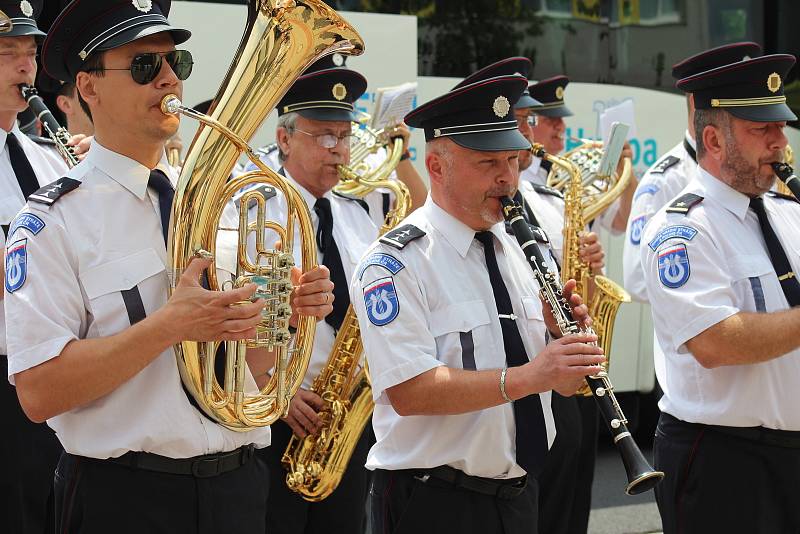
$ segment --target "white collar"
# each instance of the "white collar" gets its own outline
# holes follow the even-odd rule
[[[459,220],[435,203],[430,195],[421,209],[424,215],[430,223],[450,244],[459,254],[462,258],[466,257],[468,251],[475,238],[476,231]],[[505,231],[505,226],[503,222],[499,222],[489,229],[499,240]]]
[[[94,139],[85,159],[87,164],[97,168],[135,195],[138,199],[143,199],[146,193],[151,170],[140,163],[128,157],[109,150]],[[162,170],[169,179],[174,183],[173,172],[167,161],[164,151],[156,169]]]
[[[750,197],[734,189],[727,184],[712,175],[699,166],[698,180],[703,188],[714,201],[719,203],[734,214],[738,218],[743,221],[746,216],[749,208],[750,201]]]

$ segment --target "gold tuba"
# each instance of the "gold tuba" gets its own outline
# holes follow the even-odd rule
[[[175,194],[168,251],[172,266],[172,292],[180,274],[195,255],[214,255],[222,213],[239,189],[265,182],[284,194],[289,206],[286,222],[267,221],[264,196],[254,189],[239,198],[239,223],[234,287],[254,281],[258,287],[256,296],[268,300],[256,339],[224,343],[225,375],[221,382],[214,371],[219,342],[184,341],[174,347],[183,383],[206,414],[229,429],[241,431],[270,424],[287,412],[289,400],[301,383],[310,358],[315,325],[313,317],[301,317],[291,352],[288,327],[290,284],[289,272],[293,264],[294,228],[297,223],[301,238],[303,270],[311,269],[316,263],[313,228],[307,206],[293,185],[262,164],[246,142],[294,81],[315,59],[332,52],[359,54],[364,50],[362,38],[336,13],[320,0],[251,0],[248,9],[248,18],[242,42],[217,96],[210,117],[182,106],[173,94],[162,101],[162,112],[186,114],[202,122],[188,150]],[[259,391],[246,391],[246,352],[249,347],[262,347],[276,352],[276,364],[271,380]],[[229,180],[230,172],[243,151],[260,169]],[[282,241],[282,251],[264,248],[263,228],[275,229]],[[224,286],[214,264],[207,271],[209,289],[217,290]],[[256,233],[256,259],[247,257],[247,236]],[[258,203],[257,221],[247,221],[248,202]]]
[[[603,350],[607,360],[604,366],[607,373],[611,357],[610,353],[615,317],[621,303],[630,302],[631,298],[627,291],[614,281],[604,276],[591,273],[590,266],[580,259],[580,234],[589,222],[611,204],[615,198],[596,200],[597,206],[584,204],[586,184],[580,168],[569,159],[546,153],[540,144],[534,144],[531,150],[535,155],[552,163],[551,176],[558,166],[558,174],[566,174],[570,179],[561,185],[565,202],[562,283],[574,278],[577,283],[576,292],[580,294],[588,304],[593,328],[598,337],[598,344]],[[585,383],[578,393],[585,396],[592,395]],[[594,280],[595,288],[591,298],[588,298],[588,284]],[[626,159],[626,167],[630,172],[630,160]]]
[[[319,415],[323,423],[319,433],[302,438],[292,435],[281,461],[287,472],[286,485],[307,501],[318,502],[329,496],[338,486],[364,428],[374,408],[366,361],[362,368],[363,348],[358,321],[352,305],[350,305],[323,370],[314,380],[311,390],[322,398],[324,406]],[[387,214],[380,235],[390,230],[406,216],[411,203],[407,187],[401,182],[388,178],[403,152],[403,139],[395,139],[389,157],[366,179],[348,167],[340,166],[339,170],[345,184],[360,197],[378,188],[388,189],[395,194],[395,204]]]

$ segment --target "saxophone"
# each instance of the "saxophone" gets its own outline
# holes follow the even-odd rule
[[[309,502],[317,502],[327,498],[338,486],[364,428],[372,413],[374,406],[366,362],[363,358],[363,348],[358,321],[352,305],[350,305],[323,370],[314,380],[311,390],[322,398],[325,407],[318,413],[323,423],[319,433],[302,438],[292,435],[281,461],[287,472],[286,485]],[[410,207],[410,197],[406,186],[401,182],[389,179],[392,170],[396,167],[403,152],[403,139],[395,139],[388,158],[374,170],[363,175],[346,166],[339,166],[341,182],[350,193],[362,196],[377,188],[386,188],[395,194],[396,202],[387,215],[379,234],[387,232],[404,218]]]
[[[532,150],[535,156],[553,162],[553,171],[557,167],[571,177],[562,187],[565,205],[562,283],[573,278],[577,283],[576,292],[582,296],[587,303],[594,328],[598,336],[598,345],[603,349],[606,359],[604,366],[607,373],[611,357],[610,352],[616,314],[620,305],[625,302],[630,302],[631,298],[627,291],[614,281],[604,276],[592,274],[589,264],[580,258],[580,234],[591,220],[609,206],[615,198],[605,198],[603,202],[596,202],[589,206],[584,206],[583,198],[584,190],[584,182],[580,169],[568,159],[547,154],[540,145],[534,144]],[[586,384],[577,393],[586,396],[591,394]],[[595,286],[592,296],[588,298],[588,286],[592,280]],[[625,160],[628,167],[631,161]]]
[[[184,341],[174,347],[182,382],[208,417],[237,432],[268,425],[287,413],[290,399],[301,383],[310,359],[316,320],[310,316],[301,317],[291,350],[288,325],[295,226],[299,229],[303,270],[310,270],[316,262],[313,226],[307,206],[295,187],[262,163],[246,143],[297,77],[317,58],[335,51],[358,55],[364,50],[361,38],[337,13],[319,0],[251,0],[248,6],[248,20],[240,47],[207,116],[183,106],[175,95],[166,95],[161,106],[163,113],[186,115],[202,122],[186,155],[173,203],[168,251],[171,267],[170,293],[182,272],[194,256],[214,256],[220,225],[224,210],[238,191],[263,182],[271,185],[285,196],[289,207],[285,222],[267,219],[265,197],[254,189],[239,198],[239,222],[234,287],[256,282],[256,297],[267,300],[255,339],[229,343]],[[271,379],[261,390],[252,391],[244,385],[250,374],[246,361],[247,349],[258,347],[275,352],[276,364]],[[259,169],[229,180],[230,173],[243,151]],[[223,281],[213,263],[207,271],[208,288],[215,291],[232,283]],[[266,249],[264,245],[264,227],[278,232],[283,250]],[[249,257],[246,240],[254,232],[256,236],[256,259]],[[252,200],[258,204],[256,221],[249,221],[247,207]],[[226,372],[219,378],[215,370],[218,348]]]

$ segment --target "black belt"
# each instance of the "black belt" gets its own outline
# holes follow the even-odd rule
[[[667,413],[662,413],[662,417],[665,417],[671,421],[697,427],[701,427],[710,431],[738,438],[771,446],[796,449],[800,449],[800,431],[792,431],[772,429],[763,427],[736,427],[685,422]]]
[[[131,468],[170,474],[192,476],[199,478],[208,478],[217,476],[236,469],[246,464],[253,458],[255,447],[251,443],[233,451],[199,456],[189,458],[177,459],[170,458],[151,453],[130,451],[117,458],[110,458],[105,460],[91,459],[100,462],[107,462]]]
[[[472,476],[449,466],[441,466],[429,469],[409,470],[417,480],[426,483],[432,480],[443,482],[450,487],[464,489],[486,495],[497,497],[501,499],[509,500],[517,497],[525,491],[527,483],[527,476],[510,479],[494,479]]]

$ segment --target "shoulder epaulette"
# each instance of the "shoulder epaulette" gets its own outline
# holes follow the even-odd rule
[[[257,152],[261,153],[266,155],[271,153],[278,149],[278,145],[277,143],[273,143],[271,144],[258,149]]]
[[[411,224],[405,224],[385,234],[380,238],[380,242],[391,246],[398,249],[403,249],[408,243],[427,234],[417,227]]]
[[[27,134],[28,138],[38,144],[50,146],[55,146],[55,142],[52,139],[32,134]]]
[[[691,193],[687,193],[682,195],[673,201],[666,210],[667,213],[674,213],[687,214],[691,208],[700,203],[705,197]]]
[[[672,155],[668,155],[652,167],[649,172],[656,174],[663,174],[668,169],[676,164],[680,161],[680,158]]]
[[[536,183],[531,184],[535,191],[541,194],[545,194],[557,197],[563,199],[563,194],[558,190],[554,188],[544,185]]]
[[[341,193],[334,190],[333,195],[350,201],[357,202],[369,215],[369,206],[366,201],[361,198]]]
[[[794,195],[788,195],[784,194],[774,191],[770,191],[766,193],[773,198],[779,198],[796,202],[800,203],[800,199],[799,201]]]
[[[79,187],[82,182],[71,178],[63,177],[58,180],[48,185],[41,188],[29,196],[28,200],[50,206],[63,196],[68,193]]]
[[[263,197],[265,201],[269,200],[277,195],[276,189],[272,186],[268,184],[261,184],[253,188],[246,190],[240,194],[233,197],[234,202],[239,200],[243,195],[252,192],[256,192],[260,193]],[[257,199],[251,199],[248,203],[247,209],[253,209],[257,204]]]

